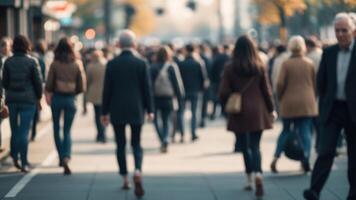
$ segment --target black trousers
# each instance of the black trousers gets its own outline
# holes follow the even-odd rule
[[[346,102],[335,101],[330,117],[327,122],[321,124],[321,132],[319,136],[318,157],[316,162],[312,173],[311,184],[311,190],[320,195],[320,193],[327,180],[331,170],[333,163],[336,151],[337,144],[342,130],[344,128],[346,137],[347,144],[348,166],[348,179],[350,187],[348,196],[348,200],[356,200],[356,132],[356,126],[354,122],[352,122],[348,108]]]
[[[119,166],[119,173],[124,176],[128,174],[126,159],[126,141],[125,130],[126,124],[113,124],[115,135],[115,141],[117,146],[116,153],[117,159]],[[142,169],[143,151],[140,142],[142,125],[131,124],[131,145],[133,150],[135,165],[135,170],[137,170],[141,171]]]

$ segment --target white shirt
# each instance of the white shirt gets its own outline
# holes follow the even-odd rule
[[[338,52],[337,59],[337,84],[336,99],[339,100],[346,100],[345,88],[345,84],[350,63],[352,53],[354,45],[354,41],[351,43],[348,50],[346,51],[342,49],[341,48]]]

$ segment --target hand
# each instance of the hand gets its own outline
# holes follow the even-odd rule
[[[101,122],[104,126],[108,126],[110,121],[110,119],[109,115],[105,115],[101,116]]]
[[[147,116],[148,121],[151,121],[149,122],[153,121],[155,116],[154,117],[154,113],[148,113]]]
[[[274,121],[278,119],[278,113],[275,111],[272,112],[273,119]]]
[[[39,111],[43,110],[42,109],[41,100],[38,100],[37,105]]]
[[[45,94],[45,98],[48,105],[50,106],[51,104],[52,98],[52,94],[47,92]]]

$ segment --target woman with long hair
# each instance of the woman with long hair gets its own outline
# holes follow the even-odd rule
[[[161,152],[166,153],[168,149],[169,131],[169,123],[170,117],[174,109],[174,103],[173,105],[174,98],[178,98],[178,102],[182,101],[184,94],[184,88],[178,66],[173,62],[173,53],[168,46],[161,46],[156,55],[157,63],[153,65],[151,69],[151,73],[154,85],[155,107],[156,105],[154,124],[160,140],[161,144]]]
[[[26,173],[29,171],[29,163],[27,158],[28,148],[28,136],[32,121],[34,117],[36,106],[39,103],[42,96],[42,81],[39,66],[34,58],[29,55],[31,48],[30,41],[25,36],[19,35],[14,38],[13,44],[12,48],[14,55],[5,61],[3,72],[3,79],[2,83],[6,93],[6,103],[9,109],[11,133],[11,148],[10,153],[15,167]],[[18,161],[20,156],[21,162],[21,167]]]
[[[46,92],[46,101],[51,107],[55,142],[60,161],[59,165],[64,167],[64,174],[67,175],[72,174],[68,164],[71,157],[71,129],[76,111],[75,99],[77,94],[84,92],[86,88],[86,78],[82,63],[81,61],[77,59],[71,43],[68,38],[62,38],[59,42],[54,52],[55,55],[53,63],[51,64],[45,88]],[[64,117],[63,136],[60,133],[60,119],[62,112]]]
[[[255,175],[255,185],[256,189],[255,194],[258,199],[264,195],[261,163],[260,142],[263,130],[272,128],[274,108],[272,94],[265,67],[252,40],[247,36],[243,36],[237,39],[233,53],[232,61],[226,65],[224,71],[219,91],[221,102],[225,105],[231,96],[237,93],[241,93],[241,110],[237,113],[228,113],[228,122],[227,129],[234,132],[241,141],[243,155],[247,180],[246,190],[252,190],[252,185],[253,175]]]

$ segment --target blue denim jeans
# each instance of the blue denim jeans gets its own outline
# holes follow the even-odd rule
[[[169,136],[169,122],[171,115],[172,111],[168,109],[157,109],[155,115],[154,124],[160,140],[161,144],[164,145],[168,144]]]
[[[54,94],[52,98],[52,102],[51,106],[53,123],[54,137],[56,147],[60,160],[64,158],[71,158],[71,143],[72,145],[71,136],[71,129],[74,118],[76,112],[75,97],[74,95],[68,95]],[[62,112],[64,117],[63,128],[63,137],[61,137],[60,130],[60,119]]]
[[[198,96],[196,95],[187,95],[185,99],[185,101],[182,107],[184,107],[177,112],[179,112],[178,117],[178,123],[181,128],[183,133],[184,133],[184,120],[185,104],[189,101],[190,103],[192,116],[191,119],[191,132],[192,138],[195,138],[196,136],[196,124],[197,118],[196,116],[197,112]]]
[[[36,105],[32,104],[8,104],[9,112],[9,116],[11,132],[11,142],[10,152],[11,156],[14,160],[18,160],[20,155],[22,167],[28,165],[28,161],[27,157],[28,151],[28,138],[29,132],[33,118],[35,113]]]
[[[238,134],[238,139],[241,140],[241,147],[243,155],[245,166],[245,171],[248,175],[249,174],[253,172],[258,172],[262,173],[261,160],[260,146],[260,142],[262,134],[262,131],[255,131],[257,132],[243,133],[236,133],[234,134]]]
[[[292,118],[282,119],[283,125],[283,129],[278,139],[278,140],[276,149],[274,157],[279,158],[284,149],[284,148],[289,131],[290,132],[294,130],[299,135],[300,139],[304,152],[305,159],[309,160],[311,149],[311,139],[313,122],[313,118],[311,117],[301,117],[299,118]]]
[[[101,122],[102,108],[102,106],[100,105],[94,105],[95,116],[95,120],[97,131],[97,135],[96,140],[99,141],[105,141],[106,139],[106,134],[105,136],[106,129]]]

